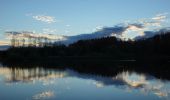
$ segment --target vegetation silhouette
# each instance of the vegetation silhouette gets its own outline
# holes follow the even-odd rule
[[[169,61],[170,57],[170,32],[166,32],[168,33],[161,33],[150,38],[145,38],[138,40],[134,41],[130,40],[126,41],[119,39],[115,37],[106,37],[87,40],[79,40],[78,42],[71,44],[67,46],[62,44],[57,44],[49,45],[51,46],[46,45],[43,47],[30,46],[26,47],[12,47],[9,49],[5,51],[1,51],[0,54],[0,58],[1,60],[12,61],[20,61],[18,62],[25,61],[50,61],[50,62],[62,60],[103,60],[126,60],[147,61]]]

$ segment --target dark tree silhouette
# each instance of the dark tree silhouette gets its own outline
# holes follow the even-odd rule
[[[53,44],[38,47],[34,46],[28,47],[12,47],[6,51],[1,52],[1,57],[2,55],[4,60],[5,58],[26,59],[38,59],[47,58],[47,59],[51,57],[55,58],[56,57],[110,57],[116,59],[132,59],[145,58],[150,60],[153,59],[158,58],[162,58],[169,59],[170,57],[170,32],[165,33],[167,34],[163,33],[150,38],[141,39],[136,41],[128,40],[129,41],[124,41],[115,37],[107,37],[95,39],[85,40],[81,40],[68,46],[63,45],[59,44]],[[38,38],[39,43],[41,42],[40,38],[39,40]]]

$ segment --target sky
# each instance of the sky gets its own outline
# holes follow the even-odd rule
[[[0,0],[0,44],[7,42],[5,32],[10,31],[29,31],[37,33],[49,34],[64,35],[70,36],[80,34],[89,33],[89,34],[103,27],[113,27],[117,25],[129,23],[141,23],[143,20],[142,24],[144,23],[148,25],[145,29],[150,30],[155,28],[159,28],[170,27],[169,17],[170,9],[170,0]],[[142,31],[137,27],[131,27],[129,32],[123,35],[129,38],[134,37],[134,32],[138,31]],[[152,19],[152,22],[147,22]],[[136,30],[134,31],[132,33],[132,30]]]

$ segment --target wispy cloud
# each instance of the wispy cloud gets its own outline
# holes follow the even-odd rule
[[[162,20],[166,19],[166,16],[157,16],[155,17],[151,18],[154,20]]]
[[[104,28],[104,26],[99,25],[97,26],[93,29],[93,32],[98,31]]]
[[[164,24],[165,24],[168,17],[167,18],[168,13],[163,13],[165,14],[157,14],[156,16],[149,18],[143,18],[136,21],[127,21],[123,23],[115,25],[111,27],[104,27],[98,26],[94,29],[92,30],[96,32],[92,32],[94,33],[101,36],[115,36],[121,38],[127,38],[125,39],[129,38],[133,39],[138,36],[144,36],[149,33],[145,32],[148,31],[155,31],[155,29],[161,29],[165,27]]]
[[[67,24],[66,27],[70,27],[72,25]]]
[[[44,28],[43,31],[43,33],[48,34],[54,34],[58,32],[57,29]]]
[[[143,24],[133,23],[134,24],[130,24],[127,26],[127,30],[138,31],[143,29],[144,27],[144,25]]]
[[[162,14],[158,14],[154,17],[151,19],[158,21],[163,21],[168,17],[166,15],[169,13],[164,13]]]
[[[163,14],[158,14],[155,16],[151,18],[144,18],[140,19],[134,23],[132,22],[125,22],[122,26],[122,27],[126,28],[123,32],[122,30],[122,34],[118,33],[124,37],[122,38],[127,38],[129,35],[131,38],[135,38],[136,35],[136,37],[140,36],[144,36],[148,34],[147,31],[153,31],[153,33],[157,34],[154,31],[157,29],[162,29],[166,26],[163,25],[165,24],[167,19],[168,19],[168,13],[161,13]],[[134,37],[131,37],[131,35],[132,33]]]
[[[11,44],[7,41],[0,41],[0,45],[8,45]]]
[[[37,15],[35,16],[31,16],[36,20],[41,21],[47,23],[55,23],[56,21],[55,17],[51,16],[41,15]]]
[[[7,31],[5,32],[8,39],[11,39],[13,37],[20,39],[25,38],[43,38],[41,39],[46,38],[50,40],[61,40],[59,39],[65,40],[66,39],[65,36],[59,35],[61,36],[57,35],[56,35],[48,33],[44,34],[46,33],[41,34],[43,33],[36,33],[29,31],[20,31],[22,32],[18,31]]]
[[[145,25],[146,27],[151,26],[156,26],[161,27],[163,23],[167,20],[168,16],[167,18],[168,13],[161,13],[163,14],[158,14],[155,16],[151,18],[145,19],[140,20],[139,22]]]
[[[156,26],[157,27],[161,27],[162,23],[161,25],[161,22],[153,21],[147,21],[143,23],[145,26],[146,27]]]
[[[124,24],[116,25],[112,27],[105,27],[101,28],[101,27],[95,32],[94,33],[98,34],[99,36],[99,34],[107,36],[116,36],[121,38],[123,34],[127,32],[128,31],[136,31],[143,30],[144,27],[143,24],[137,23],[128,23]]]

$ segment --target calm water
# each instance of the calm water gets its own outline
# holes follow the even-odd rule
[[[12,68],[5,66],[0,65],[0,100],[170,100],[170,81],[158,79],[153,76],[129,71],[124,71],[120,72],[116,75],[108,77],[106,77],[99,75],[79,73],[75,71],[67,69],[63,70],[45,69],[40,67],[28,68]]]

